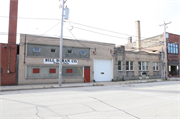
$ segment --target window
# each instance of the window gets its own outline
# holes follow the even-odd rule
[[[147,70],[145,71],[149,70],[148,67],[148,62],[138,62],[139,68],[139,70],[145,70],[143,71]]]
[[[148,70],[148,62],[146,62],[146,70]]]
[[[131,61],[126,61],[126,70],[133,70],[133,62]]]
[[[33,73],[39,73],[40,71],[41,70],[37,68],[33,68]]]
[[[50,71],[48,72],[52,73],[56,73],[56,69],[50,69]]]
[[[72,51],[72,49],[68,49],[68,53],[70,54],[74,53]]]
[[[72,69],[67,69],[67,73],[72,73]]]
[[[141,62],[138,62],[139,68],[140,71],[141,69]]]
[[[130,61],[130,70],[133,70],[133,63],[134,62]]]
[[[33,51],[36,52],[40,52],[40,48],[33,48]]]
[[[118,70],[121,70],[121,61],[118,61]]]
[[[159,70],[158,67],[158,63],[153,63],[153,69],[154,71],[158,71]]]
[[[85,51],[81,51],[81,55],[86,55],[86,52]]]
[[[126,70],[129,70],[129,61],[126,61]]]
[[[142,62],[142,70],[145,70],[145,62]]]
[[[57,50],[55,49],[51,49],[51,52],[55,52]]]
[[[177,54],[178,54],[178,44],[172,43],[168,43],[168,53]]]

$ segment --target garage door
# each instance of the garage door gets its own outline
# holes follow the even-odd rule
[[[94,62],[94,77],[95,81],[111,81],[112,79],[112,60],[107,60],[95,59]]]

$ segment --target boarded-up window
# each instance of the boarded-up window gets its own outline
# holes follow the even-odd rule
[[[68,53],[71,54],[73,53],[72,49],[68,49]]]
[[[50,69],[50,73],[56,73],[56,69]]]
[[[40,71],[41,70],[37,68],[33,68],[33,73],[39,73]]]
[[[33,51],[36,52],[40,52],[40,48],[33,48]]]
[[[55,52],[57,50],[55,49],[51,49],[51,52]]]
[[[72,73],[72,69],[67,69],[67,73]]]

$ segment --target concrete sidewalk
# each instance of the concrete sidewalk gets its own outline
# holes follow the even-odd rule
[[[180,81],[180,78],[178,77],[173,77],[171,78],[167,78],[167,80],[172,81]]]
[[[74,83],[62,84],[62,86],[60,86],[57,84],[42,84],[26,85],[22,85],[6,86],[2,86],[0,87],[0,91],[9,91],[20,90],[35,89],[41,89],[56,88],[65,88],[80,87],[95,86],[102,86],[117,85],[122,85],[136,83],[142,83],[151,82],[164,81],[161,79],[149,79],[145,80],[133,80],[125,81],[109,82],[98,82],[82,83]]]

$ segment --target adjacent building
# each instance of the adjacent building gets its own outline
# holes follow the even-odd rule
[[[165,55],[167,55],[167,73],[168,73],[167,75],[169,78],[174,77],[179,77],[179,73],[180,59],[179,49],[180,43],[180,35],[170,33],[166,33],[166,40],[167,48],[165,48],[165,42],[164,44],[165,35],[163,34],[141,40],[140,39],[140,44],[141,44],[139,48],[137,46],[137,41],[133,42],[131,41],[133,40],[129,40],[128,44],[125,45],[126,52],[127,51],[137,51],[137,49],[140,49],[140,51],[143,51],[154,54],[162,54],[161,57],[162,65],[162,69],[161,74],[163,77],[165,70]],[[165,54],[165,50],[167,50],[167,54]],[[154,66],[156,66],[155,62],[153,65]],[[130,37],[129,39],[131,39]]]
[[[67,39],[63,39],[63,60],[62,73],[63,83],[72,82],[92,82],[93,80],[98,81],[111,81],[114,76],[114,59],[113,55],[115,44],[104,43],[98,42],[77,40]],[[18,84],[27,84],[50,83],[58,83],[59,79],[58,80],[59,72],[59,38],[47,37],[38,36],[32,35],[20,34],[20,46],[18,80]]]
[[[123,46],[118,46],[120,47],[116,47],[114,51],[115,51],[115,56],[114,54],[115,60],[115,70],[114,68],[115,74],[115,80],[121,80],[123,79],[128,80],[132,80],[139,79],[144,73],[146,77],[147,76],[152,79],[157,78],[161,78],[162,67],[162,63],[161,54],[147,53],[149,52],[141,51],[125,51],[125,47]]]

